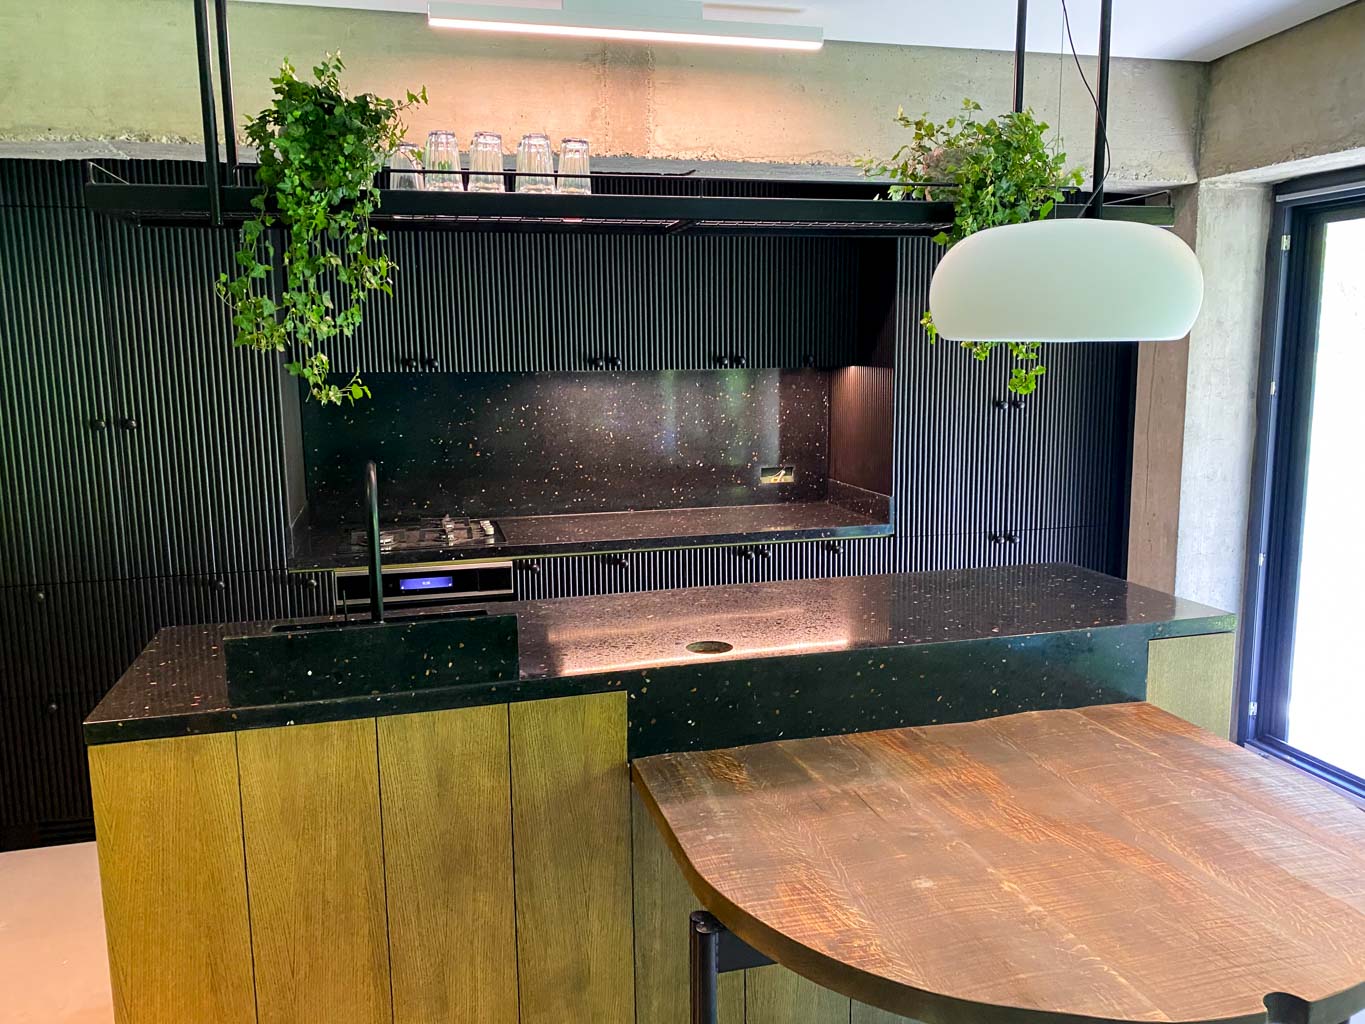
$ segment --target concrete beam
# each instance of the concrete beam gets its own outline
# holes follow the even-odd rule
[[[1228,176],[1250,181],[1277,181],[1308,173],[1365,163],[1365,0],[1359,1],[1221,58],[1211,68],[1199,170],[1200,179]]]

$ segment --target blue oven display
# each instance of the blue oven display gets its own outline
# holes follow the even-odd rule
[[[453,587],[453,576],[441,576],[410,577],[401,579],[399,585],[400,591],[416,591],[437,590]]]

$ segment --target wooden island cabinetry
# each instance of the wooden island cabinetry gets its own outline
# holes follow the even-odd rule
[[[90,753],[118,1024],[182,1024],[187,1021],[274,1024],[419,1024],[434,1021],[633,1023],[629,786],[625,742],[625,693],[601,693],[523,703],[95,746]]]
[[[967,721],[1029,710],[1147,700],[1224,735],[1232,702],[1232,617],[1068,567],[1035,569],[857,578],[511,605],[521,625],[521,677],[491,684],[267,705],[234,705],[225,697],[219,633],[197,628],[164,631],[86,724],[116,1024],[681,1024],[688,1019],[688,914],[699,906],[653,822],[630,788],[629,759],[662,752],[720,748],[784,737],[854,733],[918,722]],[[898,1018],[823,989],[778,965],[720,978],[722,1024],[895,1024]],[[728,637],[738,642],[732,655],[690,661],[676,655],[691,640]],[[812,652],[771,658],[793,636],[811,638]]]

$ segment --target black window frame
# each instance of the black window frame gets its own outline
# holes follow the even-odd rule
[[[1239,654],[1238,740],[1252,748],[1283,760],[1365,800],[1365,780],[1284,742],[1303,512],[1306,496],[1308,440],[1311,418],[1324,228],[1333,220],[1365,216],[1365,167],[1285,181],[1273,189],[1274,207],[1268,245],[1257,402],[1257,426],[1252,475]]]

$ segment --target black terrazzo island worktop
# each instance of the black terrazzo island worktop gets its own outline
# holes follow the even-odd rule
[[[490,612],[516,615],[520,634],[520,677],[504,681],[273,704],[232,706],[227,694],[222,644],[227,637],[269,634],[276,623],[260,622],[162,629],[84,723],[89,744],[377,716],[613,690],[629,693],[629,741],[631,757],[669,750],[712,748],[771,739],[975,719],[1021,711],[1144,699],[1149,639],[1232,631],[1235,616],[1070,565],[1044,565],[765,583],[492,605]],[[700,641],[720,641],[731,650],[697,655],[686,648]]]

